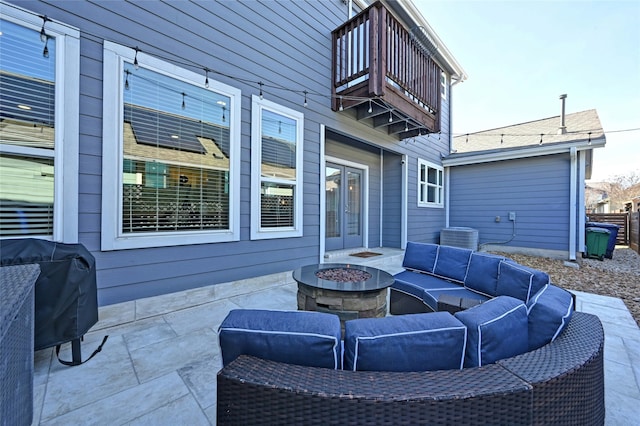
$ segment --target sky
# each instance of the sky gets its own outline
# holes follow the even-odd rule
[[[606,136],[606,147],[595,149],[591,181],[610,180],[619,175],[640,174],[640,0],[565,1],[555,0],[526,1],[522,0],[495,1],[481,0],[414,0],[415,4],[468,76],[467,80],[454,86],[452,94],[453,134],[461,134],[501,127],[560,115],[561,107],[559,95],[567,93],[566,114],[596,108]]]

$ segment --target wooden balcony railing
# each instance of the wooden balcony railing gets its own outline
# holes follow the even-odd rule
[[[385,126],[389,134],[398,134],[400,139],[421,134],[436,132],[440,130],[441,70],[430,54],[436,48],[424,39],[424,33],[407,30],[381,3],[377,2],[333,31],[332,93],[333,97],[332,107],[335,112],[355,107],[357,120],[369,120],[375,128]]]

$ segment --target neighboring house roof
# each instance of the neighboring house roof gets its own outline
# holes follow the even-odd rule
[[[544,145],[570,142],[594,140],[604,137],[604,132],[597,113],[595,109],[565,115],[566,134],[559,134],[560,116],[556,116],[544,119],[463,135],[453,137],[453,151],[459,153]]]
[[[530,157],[568,152],[572,148],[583,151],[587,151],[587,179],[590,175],[591,169],[592,148],[604,147],[606,141],[605,134],[595,109],[565,115],[565,124],[566,132],[560,133],[561,117],[556,116],[529,122],[518,124],[453,137],[452,153],[443,159],[443,165],[451,166]]]

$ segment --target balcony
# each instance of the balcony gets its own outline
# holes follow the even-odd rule
[[[350,111],[356,119],[402,139],[440,131],[441,69],[432,56],[438,49],[420,26],[408,31],[381,2],[377,2],[332,32],[333,52],[332,75],[332,110],[337,111]]]

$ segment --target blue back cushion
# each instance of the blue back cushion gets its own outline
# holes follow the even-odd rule
[[[568,291],[549,284],[533,296],[527,305],[529,322],[529,350],[534,350],[554,340],[566,327],[570,320],[574,310],[573,297]]]
[[[230,311],[219,328],[219,339],[224,365],[228,364],[242,354],[250,355],[269,360],[306,366],[322,367],[336,369],[341,368],[341,328],[338,316],[326,313],[299,311],[278,311],[239,309]]]
[[[412,314],[382,318],[353,320],[345,322],[345,369],[373,371],[424,371],[463,368],[466,338],[466,327],[448,312],[435,312],[423,314]]]
[[[468,327],[468,335],[465,362],[465,367],[476,367],[493,363],[499,360],[527,352],[528,348],[528,331],[527,308],[520,300],[506,296],[500,296],[466,310],[458,312],[454,316]]]
[[[469,249],[447,246],[440,246],[434,270],[434,274],[449,279],[462,283],[463,283],[466,276],[470,258],[473,251]]]
[[[403,262],[403,267],[405,268],[418,270],[431,273],[433,272],[434,267],[438,252],[439,246],[435,244],[408,242],[405,251]]]
[[[471,256],[467,273],[464,282],[464,286],[487,296],[496,296],[496,292],[499,270],[500,262],[506,258],[489,254],[474,252]]]
[[[500,263],[499,275],[497,282],[496,294],[514,297],[528,304],[531,295],[532,296],[550,282],[548,274],[544,272],[515,263],[511,261],[504,261]]]

